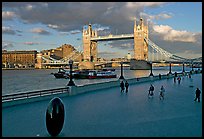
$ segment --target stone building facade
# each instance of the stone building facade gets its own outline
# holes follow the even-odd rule
[[[22,68],[20,67],[25,68],[34,67],[37,60],[36,59],[37,52],[36,50],[26,51],[9,51],[3,50],[2,53],[2,67],[5,68]]]
[[[71,59],[75,61],[81,61],[82,59],[82,54],[79,53],[72,45],[68,44],[63,44],[63,45],[55,49],[45,50],[41,51],[42,55],[42,56],[47,57],[51,57],[57,60],[64,59]]]

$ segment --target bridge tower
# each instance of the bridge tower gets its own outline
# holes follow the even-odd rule
[[[145,26],[142,18],[140,18],[140,22],[138,26],[137,27],[136,20],[135,18],[134,31],[134,59],[139,60],[143,60],[147,61],[148,57],[148,46],[147,42],[144,41],[144,38],[147,38],[148,40],[148,26]]]
[[[97,41],[91,41],[91,37],[97,37],[97,32],[96,30],[92,30],[92,27],[90,23],[87,30],[84,30],[83,28],[83,53],[84,51],[83,57],[84,61],[96,62],[97,60]]]
[[[141,17],[140,20],[139,25],[136,24],[136,20],[135,18],[134,29],[134,57],[135,58],[131,59],[130,64],[130,69],[150,69],[150,66],[148,62],[147,64],[148,54],[148,44],[144,39],[145,37],[148,41],[148,25],[144,25],[143,19]]]

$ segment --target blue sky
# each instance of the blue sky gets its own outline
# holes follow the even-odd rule
[[[136,17],[137,21],[141,16],[145,21],[149,19],[149,36],[152,41],[162,48],[173,54],[179,55],[184,57],[191,58],[202,56],[202,2],[172,2],[168,3],[164,2],[116,2],[86,2],[79,3],[81,2],[59,2],[55,3],[39,2],[10,2],[8,3],[2,3],[2,49],[11,50],[35,50],[39,51],[47,49],[57,48],[63,44],[71,44],[80,51],[83,50],[82,41],[82,27],[90,23],[93,25],[93,29],[97,29],[100,35],[117,34],[133,33],[134,18]],[[98,52],[100,57],[110,58],[123,57],[130,52],[132,55],[133,45],[133,40],[126,41],[120,41],[98,42]]]

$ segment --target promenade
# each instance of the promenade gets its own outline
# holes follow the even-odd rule
[[[193,74],[191,80],[187,76],[181,77],[181,84],[174,83],[173,78],[140,83],[136,84],[130,84],[128,93],[121,93],[119,86],[85,93],[77,95],[61,97],[62,100],[65,107],[65,122],[59,137],[201,137],[202,135],[202,74]],[[32,137],[49,137],[49,135],[46,128],[45,117],[47,106],[50,100],[44,100],[25,104],[21,104],[14,106],[2,108],[2,136],[5,137],[11,136],[12,137],[25,137],[23,136]],[[197,86],[201,91],[201,102],[194,102],[195,92]],[[151,83],[155,87],[154,96],[153,98],[148,98],[147,95]],[[164,100],[159,100],[159,91],[162,84],[166,91]],[[193,81],[194,86],[190,87]]]

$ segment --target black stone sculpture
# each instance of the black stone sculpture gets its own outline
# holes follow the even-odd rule
[[[54,98],[49,102],[46,113],[46,126],[48,131],[51,136],[57,136],[61,131],[64,123],[64,119],[65,115],[64,106],[61,99],[57,97]]]

